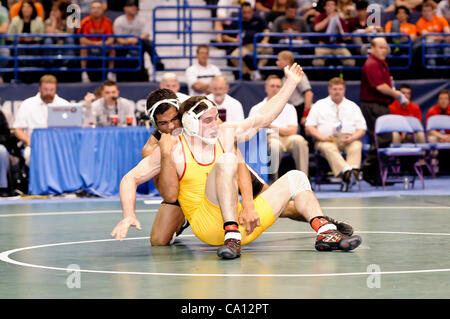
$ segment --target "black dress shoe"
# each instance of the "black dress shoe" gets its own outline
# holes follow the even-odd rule
[[[342,179],[340,191],[343,192],[348,192],[351,188],[353,183],[352,182],[352,171],[350,170],[348,170],[341,174],[342,175]]]
[[[360,169],[358,169],[354,168],[353,170],[352,168],[352,172],[357,182],[358,181],[362,181],[362,173]]]

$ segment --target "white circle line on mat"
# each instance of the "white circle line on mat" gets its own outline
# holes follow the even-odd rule
[[[76,269],[39,265],[21,262],[10,258],[10,255],[21,251],[59,246],[116,241],[116,239],[102,239],[96,240],[56,243],[19,248],[6,251],[0,253],[0,260],[12,264],[27,267],[68,272],[73,271],[88,273],[110,274],[129,275],[165,276],[200,277],[326,277],[376,275],[390,275],[411,274],[424,273],[449,272],[450,268],[434,269],[410,270],[391,271],[369,272],[328,273],[316,274],[253,274],[232,273],[230,274],[196,273],[181,273],[159,272],[142,272],[120,271],[95,270],[87,269]],[[389,234],[412,235],[446,236],[450,236],[450,233],[434,233],[379,231],[360,231],[357,233],[376,234]],[[264,234],[310,234],[314,232],[267,232]],[[134,240],[148,240],[148,237],[137,237],[133,238],[126,238],[125,241]],[[194,235],[182,235],[178,237],[194,237]]]

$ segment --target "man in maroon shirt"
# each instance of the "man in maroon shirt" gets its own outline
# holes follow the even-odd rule
[[[392,80],[386,60],[389,50],[389,46],[386,40],[380,36],[371,41],[370,55],[364,64],[362,69],[360,94],[361,100],[361,110],[365,118],[367,126],[367,132],[369,133],[371,141],[371,147],[362,167],[364,179],[373,185],[379,185],[379,170],[377,160],[377,153],[374,142],[374,131],[376,119],[380,116],[390,113],[388,105],[392,103],[394,99],[399,100],[400,104],[408,104],[409,101],[404,94],[396,90],[392,86]],[[378,135],[379,146],[382,147],[388,146],[392,140],[392,133]]]

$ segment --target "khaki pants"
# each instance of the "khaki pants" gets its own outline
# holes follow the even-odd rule
[[[268,143],[270,155],[271,163],[269,170],[269,173],[275,175],[275,178],[278,178],[278,171],[281,160],[284,153],[288,153],[292,154],[294,160],[296,165],[296,169],[302,171],[308,176],[309,158],[309,152],[308,143],[302,136],[297,134],[288,136],[281,136],[277,134],[270,134],[268,137]]]
[[[350,167],[359,169],[361,165],[362,151],[362,142],[358,140],[346,145],[343,142],[343,138],[351,134],[340,133],[334,135],[334,142],[316,142],[315,147],[327,160],[334,174],[337,178],[340,175],[344,168],[350,166]],[[346,159],[344,159],[340,152],[343,151],[346,155]]]
[[[319,48],[315,48],[315,55],[318,56],[341,55],[339,56],[353,56],[347,48],[327,48],[317,47]],[[342,59],[342,64],[346,66],[354,66],[355,64],[355,60],[353,59]],[[312,63],[315,66],[324,66],[326,60],[322,59],[314,59]]]
[[[408,143],[413,143],[414,141],[412,137],[413,136],[409,134],[407,135],[401,134],[398,132],[393,132],[392,135],[392,144],[400,144],[403,142]],[[416,132],[415,134],[417,143],[425,143],[425,137],[424,132]]]

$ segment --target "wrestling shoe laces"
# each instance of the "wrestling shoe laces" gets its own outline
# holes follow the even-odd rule
[[[218,256],[225,259],[233,259],[239,257],[241,252],[241,241],[237,239],[233,238],[228,238],[230,239],[225,240],[224,245],[218,248],[217,253]]]
[[[315,245],[316,250],[321,251],[328,251],[339,250],[348,251],[352,250],[356,248],[361,244],[362,240],[360,236],[356,235],[352,236],[348,236],[343,234],[337,230],[329,230],[321,233],[317,235]]]

